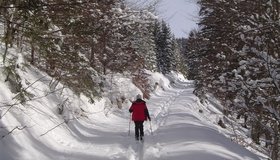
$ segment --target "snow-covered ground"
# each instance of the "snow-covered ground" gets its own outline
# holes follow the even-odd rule
[[[208,121],[202,114],[204,113],[199,113],[199,109],[202,109],[201,105],[197,97],[192,94],[193,88],[191,83],[187,82],[176,84],[167,92],[153,98],[150,103],[151,108],[154,106],[160,106],[159,108],[155,107],[151,111],[161,110],[159,116],[154,117],[158,125],[156,125],[157,130],[155,132],[154,136],[148,136],[148,140],[145,144],[144,159],[169,159],[184,160],[188,159],[195,160],[255,160],[259,158],[247,150],[231,141],[222,134],[218,126],[211,124],[212,119]]]
[[[260,157],[227,138],[228,131],[221,128],[214,123],[221,114],[218,108],[211,104],[204,105],[200,103],[198,98],[192,94],[193,88],[192,81],[188,81],[175,74],[173,76],[172,83],[165,77],[158,73],[151,73],[151,83],[159,82],[159,85],[152,94],[151,99],[147,100],[147,104],[149,109],[152,120],[151,122],[145,122],[145,140],[144,144],[134,141],[134,124],[130,120],[130,115],[128,109],[131,103],[128,99],[132,100],[139,91],[132,83],[130,79],[116,75],[111,80],[112,84],[116,84],[106,96],[98,100],[93,104],[89,103],[88,99],[82,95],[78,97],[71,91],[59,84],[55,89],[50,89],[49,85],[52,79],[32,66],[24,67],[20,63],[17,72],[21,76],[23,86],[28,92],[32,94],[31,99],[23,105],[17,104],[16,95],[10,91],[3,75],[3,67],[0,71],[0,111],[1,115],[0,124],[0,160],[80,160],[157,160],[258,160]],[[113,97],[117,95],[128,97],[123,103],[121,109],[117,108],[115,103],[111,104],[107,97]],[[63,106],[63,113],[59,115],[57,110]],[[200,114],[199,110],[205,111]]]

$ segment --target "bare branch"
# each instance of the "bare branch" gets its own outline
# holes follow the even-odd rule
[[[4,135],[0,138],[2,139],[11,134],[11,132],[12,134],[14,130],[22,130],[26,128],[28,126],[24,126],[22,127],[17,126],[14,128],[5,135]]]
[[[46,132],[40,135],[40,136],[44,136],[45,135],[51,131],[55,129],[65,123],[66,123],[66,120],[64,120],[64,121],[55,126]]]

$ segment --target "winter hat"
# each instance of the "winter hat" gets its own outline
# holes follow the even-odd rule
[[[136,97],[136,99],[142,99],[142,97],[139,93]]]

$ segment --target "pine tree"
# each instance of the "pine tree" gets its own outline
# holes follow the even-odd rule
[[[181,73],[187,78],[188,74],[188,71],[187,58],[185,54],[186,54],[186,38],[176,38],[175,40],[176,44],[174,45],[176,45],[175,50],[178,50],[179,55],[178,53],[176,60],[177,59],[176,61],[178,61],[177,70],[177,71]]]
[[[157,61],[157,65],[158,71],[165,74],[170,72],[172,69],[172,65],[175,66],[175,59],[173,53],[174,41],[175,41],[172,37],[171,31],[169,27],[164,21],[160,22],[157,21],[155,24],[154,31],[156,53]]]
[[[163,66],[161,60],[162,51],[161,46],[161,26],[159,21],[155,21],[154,28],[154,33],[153,31],[154,36],[155,46],[156,55],[157,69],[158,72],[163,72]]]
[[[163,21],[162,20],[162,25],[161,42],[161,47],[162,53],[161,58],[163,69],[163,73],[165,74],[170,72],[172,67],[172,63],[174,60],[174,58],[172,52],[172,36],[171,31],[168,25]]]

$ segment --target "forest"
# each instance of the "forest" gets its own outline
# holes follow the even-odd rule
[[[24,65],[32,65],[54,78],[49,86],[55,87],[59,82],[73,90],[77,95],[81,94],[86,95],[93,104],[95,97],[101,97],[103,93],[104,79],[108,74],[119,73],[132,78],[133,82],[144,94],[144,98],[149,98],[153,86],[149,86],[145,70],[154,71],[166,74],[172,71],[180,72],[190,80],[195,80],[195,88],[194,93],[205,103],[209,97],[214,97],[220,101],[224,107],[224,116],[231,116],[242,122],[242,126],[250,130],[250,136],[255,143],[268,152],[272,160],[278,160],[280,156],[280,141],[279,137],[280,129],[280,61],[279,57],[280,45],[280,0],[233,0],[229,1],[221,0],[196,0],[200,7],[198,28],[193,30],[186,38],[175,38],[166,22],[157,17],[155,11],[155,3],[151,3],[145,7],[129,6],[125,0],[6,0],[0,0],[0,38],[4,47],[3,58],[3,65],[5,77],[5,82],[9,83],[14,93],[18,94],[17,98],[23,103],[28,100],[31,96],[22,86],[20,77],[16,71],[17,67],[18,55],[11,54],[10,50],[15,47],[24,57],[29,62]]]
[[[221,0],[217,1],[213,0],[199,0],[198,2],[201,8],[199,14],[200,14],[199,29],[191,32],[187,41],[188,72],[188,78],[196,80],[196,87],[195,94],[203,99],[207,99],[206,93],[213,96],[221,101],[225,108],[223,113],[227,116],[236,116],[237,119],[243,119],[243,126],[250,129],[252,138],[254,142],[266,148],[273,160],[279,159],[280,140],[279,142],[280,124],[280,61],[279,57],[280,43],[280,2],[277,0],[261,0],[257,1],[253,0],[242,1],[238,0],[226,1]]]
[[[100,96],[102,91],[102,77],[107,74],[113,73],[124,73],[133,77],[134,83],[145,91],[145,95],[149,97],[149,89],[145,83],[147,75],[144,74],[144,70],[158,71],[164,73],[174,70],[184,73],[186,70],[185,59],[179,49],[177,41],[171,32],[169,26],[165,22],[158,19],[153,13],[153,8],[154,4],[152,3],[143,8],[136,7],[132,8],[128,7],[126,2],[122,0],[77,0],[73,1],[55,0],[43,1],[45,0],[22,0],[16,1],[4,0],[0,2],[0,21],[2,24],[3,32],[1,36],[2,41],[5,45],[5,50],[3,54],[3,61],[7,78],[6,80],[20,85],[15,70],[15,63],[13,58],[9,58],[9,48],[16,46],[25,56],[30,63],[54,78],[54,83],[61,82],[74,90],[77,94],[82,93],[86,95],[92,100],[96,97]],[[16,91],[22,92],[19,85]],[[24,100],[24,92],[22,96]]]

